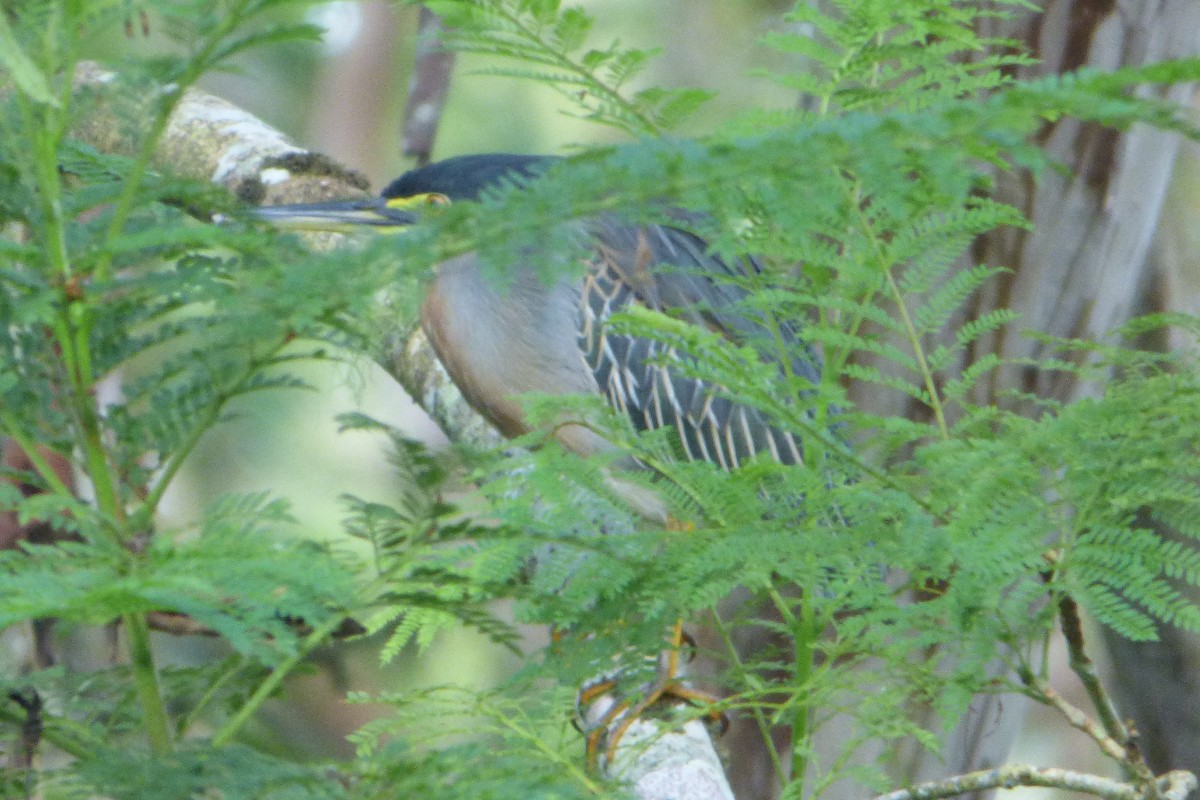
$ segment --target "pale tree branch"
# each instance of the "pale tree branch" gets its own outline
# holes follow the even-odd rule
[[[927,783],[877,796],[874,800],[934,800],[983,791],[1029,786],[1055,788],[1087,793],[1108,800],[1135,800],[1157,797],[1167,800],[1184,800],[1197,786],[1197,777],[1186,771],[1170,772],[1157,779],[1149,792],[1136,785],[1098,776],[1061,769],[1012,764],[992,769],[982,770]]]
[[[1125,747],[1108,735],[1102,726],[1064,698],[1055,690],[1036,678],[1030,671],[1022,668],[1020,678],[1026,687],[1028,695],[1037,701],[1054,708],[1062,715],[1071,726],[1082,732],[1094,741],[1103,753],[1124,766],[1128,764],[1130,754]]]
[[[335,197],[365,196],[369,185],[363,176],[322,155],[297,146],[283,134],[242,109],[218,97],[196,89],[188,89],[178,103],[154,152],[152,164],[180,176],[215,182],[250,203],[308,202]],[[102,152],[134,156],[144,146],[145,123],[155,102],[154,94],[123,87],[118,76],[87,61],[78,67],[75,82],[91,106],[71,131],[73,136]]]
[[[679,727],[666,728],[661,722],[651,719],[638,719],[631,725],[622,738],[610,769],[611,777],[628,783],[639,800],[735,800],[706,726],[698,720],[692,720]]]

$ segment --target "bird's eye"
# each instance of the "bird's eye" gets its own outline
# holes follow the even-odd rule
[[[419,193],[414,195],[386,198],[384,203],[388,209],[410,212],[419,212],[426,208],[449,205],[451,200],[445,195],[440,193]]]

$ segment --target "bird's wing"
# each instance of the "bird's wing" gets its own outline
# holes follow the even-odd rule
[[[600,389],[612,406],[626,413],[639,431],[671,426],[675,429],[683,452],[692,460],[707,460],[727,470],[762,452],[787,465],[801,462],[800,443],[789,433],[770,426],[758,410],[733,403],[705,382],[688,376],[670,365],[688,357],[655,340],[612,332],[605,323],[611,314],[632,303],[667,312],[741,342],[765,330],[745,316],[741,303],[746,293],[731,280],[746,273],[741,270],[758,268],[752,261],[735,267],[708,253],[702,240],[680,229],[663,226],[633,226],[605,218],[588,227],[595,244],[595,257],[586,276],[581,297],[580,347]],[[794,373],[818,382],[820,368],[814,354],[793,360]],[[783,334],[796,343],[795,335],[789,328]]]

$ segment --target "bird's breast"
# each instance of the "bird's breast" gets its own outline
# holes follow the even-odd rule
[[[546,286],[530,271],[518,271],[505,287],[496,285],[482,273],[475,254],[467,254],[441,264],[422,307],[422,324],[440,360],[469,403],[510,438],[530,431],[519,397],[528,393],[559,394],[597,392],[597,386],[579,347],[579,285],[572,280]],[[560,436],[570,448],[581,452],[596,448],[583,443],[589,436],[576,426],[574,431],[564,430]]]

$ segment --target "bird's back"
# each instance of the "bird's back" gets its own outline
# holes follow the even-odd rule
[[[509,437],[529,431],[519,396],[528,393],[557,394],[599,392],[640,431],[674,427],[682,456],[709,461],[728,469],[763,453],[786,465],[801,462],[800,445],[790,433],[772,426],[761,411],[732,401],[719,388],[683,373],[681,362],[704,355],[679,353],[656,340],[612,331],[606,322],[612,314],[636,303],[706,327],[742,344],[766,335],[783,336],[791,373],[817,383],[820,363],[798,339],[793,324],[779,324],[771,332],[749,314],[741,281],[759,270],[750,258],[731,264],[711,254],[699,237],[673,226],[629,224],[613,214],[581,223],[592,252],[585,275],[545,286],[531,263],[512,265],[507,288],[495,286],[483,273],[473,253],[442,264],[423,308],[423,323],[440,358],[468,401]],[[555,161],[547,157],[498,154],[454,158],[406,173],[387,187],[384,197],[404,197],[433,192],[455,200],[476,200],[485,189],[507,179],[531,179]],[[580,426],[565,426],[557,434],[570,449],[585,453],[604,445],[596,435]]]

